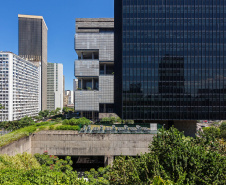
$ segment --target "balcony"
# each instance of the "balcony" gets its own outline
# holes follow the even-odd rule
[[[99,89],[99,80],[98,78],[82,77],[83,78],[78,78],[78,89],[76,90],[84,91],[88,90],[89,91],[98,91]]]

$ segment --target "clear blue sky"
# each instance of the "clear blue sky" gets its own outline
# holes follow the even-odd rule
[[[57,63],[63,63],[64,68],[65,82],[65,90],[73,90],[74,68],[74,61],[77,57],[74,47],[75,22],[75,18],[114,18],[114,0],[1,0],[0,23],[0,51],[10,51],[18,55],[18,14],[38,15],[43,16],[48,28],[48,62]]]

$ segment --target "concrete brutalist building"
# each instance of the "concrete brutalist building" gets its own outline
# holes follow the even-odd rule
[[[38,66],[39,66],[41,62],[41,93],[39,99],[40,97],[40,105],[42,110],[46,110],[47,108],[47,33],[48,29],[44,20],[42,16],[27,15],[23,15],[19,14],[18,16],[19,30],[19,56],[25,59],[30,61],[34,64]]]
[[[114,18],[77,18],[76,21],[75,48],[75,50],[78,56],[78,60],[75,61],[75,76],[78,80],[78,87],[75,91],[75,111],[80,112],[80,116],[95,120],[99,119],[102,115],[106,116],[113,115],[114,99]]]

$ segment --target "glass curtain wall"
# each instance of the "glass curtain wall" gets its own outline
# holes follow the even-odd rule
[[[119,89],[114,93],[117,99],[116,112],[124,119],[147,120],[169,120],[226,119],[226,60],[224,55],[226,52],[226,0],[119,0],[115,0],[115,15],[115,22],[116,28],[115,32],[116,36],[115,57],[116,64],[115,77],[115,89]],[[122,52],[118,51],[122,47]]]

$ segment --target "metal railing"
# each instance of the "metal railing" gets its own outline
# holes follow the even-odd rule
[[[153,124],[154,125],[149,128],[145,127],[141,127],[140,125],[136,125],[135,127],[129,127],[126,125],[123,126],[125,127],[117,127],[114,125],[113,125],[110,127],[105,127],[105,129],[103,125],[98,126],[100,127],[94,127],[93,130],[89,124],[89,126],[85,126],[81,129],[79,133],[96,134],[157,134],[158,130],[157,125]]]

